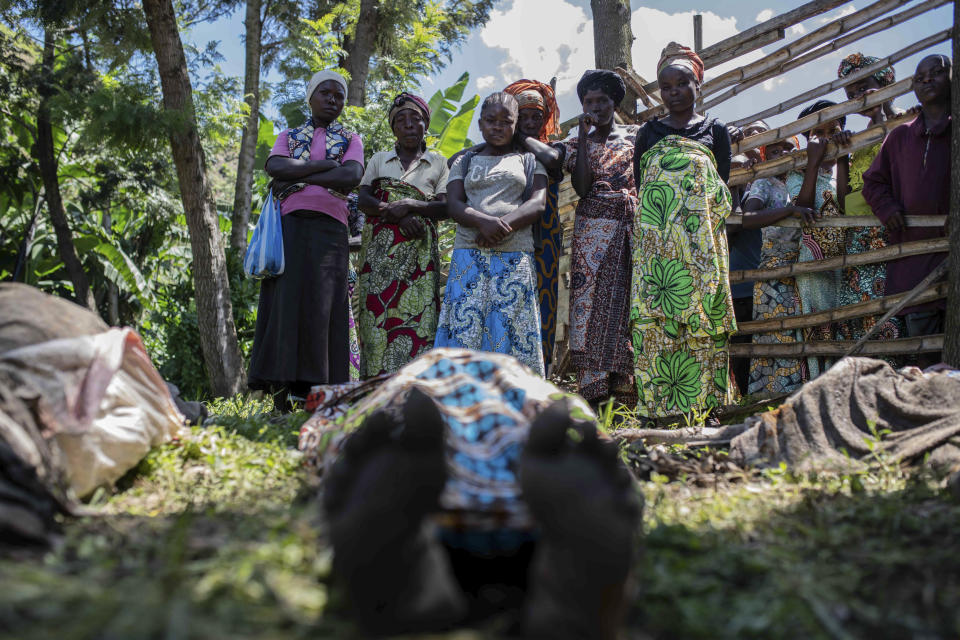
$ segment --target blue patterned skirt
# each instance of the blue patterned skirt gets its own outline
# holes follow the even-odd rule
[[[453,249],[449,275],[440,314],[435,347],[456,347],[511,355],[540,375],[546,375],[541,338],[541,323],[534,255],[524,252],[504,252],[486,249]]]

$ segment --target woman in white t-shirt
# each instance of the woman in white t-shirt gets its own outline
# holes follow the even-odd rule
[[[518,104],[514,96],[500,91],[487,97],[481,107],[479,126],[486,145],[459,156],[451,167],[447,189],[448,214],[458,223],[455,243],[435,343],[436,347],[458,347],[512,355],[539,374],[544,375],[544,359],[540,336],[540,318],[534,252],[535,244],[531,226],[539,220],[545,206],[547,175],[545,168],[529,153],[517,146],[514,134],[518,117]]]

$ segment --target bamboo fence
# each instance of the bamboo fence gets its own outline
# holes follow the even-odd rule
[[[947,0],[880,0],[830,22],[758,59],[704,82],[698,107],[707,110],[772,78],[847,47],[865,37],[885,31],[950,2]],[[805,329],[830,323],[897,312],[909,297],[911,305],[944,299],[946,283],[923,284],[914,291],[891,295],[816,313],[739,323],[741,335]],[[909,256],[949,252],[949,240],[945,237],[897,244],[860,253],[777,267],[730,272],[730,283],[782,278],[884,262]],[[845,4],[844,0],[814,0],[699,51],[707,70],[784,39],[787,29]],[[784,140],[842,116],[861,112],[913,91],[912,76],[864,96],[838,104],[772,130],[743,139],[732,147],[734,154]],[[730,123],[738,126],[783,113],[863,79],[882,69],[952,38],[952,27],[919,40],[844,78],[831,80],[772,106],[766,107]],[[568,178],[560,186],[560,217],[564,232],[564,249],[560,264],[561,275],[554,373],[561,373],[569,360],[568,343],[570,246],[577,196]],[[731,343],[731,357],[843,357],[855,343],[846,341],[818,341],[787,344]],[[871,341],[859,345],[860,353],[873,356],[915,354],[942,350],[943,335]],[[732,187],[806,167],[806,151],[798,151],[750,167],[732,170],[728,184]],[[620,120],[642,122],[666,113],[660,99],[657,81],[646,81],[632,69],[616,69],[646,108],[634,116],[619,111]],[[915,115],[905,114],[855,133],[847,146],[828,145],[824,160],[832,160],[878,143],[896,127],[914,119]],[[881,225],[874,216],[840,217],[819,220],[811,226],[854,228]],[[908,226],[943,228],[946,216],[927,215],[907,217]],[[803,227],[799,220],[785,219],[776,226]],[[742,224],[742,215],[728,218],[727,225]]]

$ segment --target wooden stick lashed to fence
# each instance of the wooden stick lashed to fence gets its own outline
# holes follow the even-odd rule
[[[742,322],[738,322],[738,334],[749,334],[791,330],[818,326],[830,323],[877,315],[889,310],[898,311],[907,304],[914,303],[919,304],[944,298],[946,294],[946,283],[938,283],[928,287],[919,294],[902,304],[903,300],[909,296],[911,292],[906,292],[844,306],[824,311],[800,315]],[[883,325],[881,320],[877,325]]]
[[[786,36],[786,32],[784,28],[779,28],[765,33],[737,47],[723,52],[714,58],[711,58],[709,66],[705,63],[705,68],[712,68],[735,59],[741,56],[784,39]]]
[[[777,68],[786,62],[812,49],[872,20],[900,6],[907,4],[913,0],[878,0],[865,8],[830,23],[802,37],[761,59],[725,73],[704,83],[702,89],[702,97],[716,93],[722,89],[745,81]]]
[[[750,136],[732,145],[732,153],[735,155],[744,151],[780,141],[813,129],[819,125],[853,113],[858,113],[877,106],[913,90],[913,77],[911,76],[887,86],[859,97],[818,111],[780,127]]]
[[[775,70],[788,61],[854,28],[866,23],[912,0],[880,0],[861,10],[833,22],[804,36],[757,61],[742,66],[704,83],[701,89],[701,100],[712,94],[735,84],[744,82],[771,71]],[[666,112],[664,107],[659,106],[638,114],[638,120],[646,120]]]
[[[812,356],[841,357],[846,354],[850,346],[850,341],[815,341],[815,342],[776,344],[734,343],[728,344],[731,357],[749,357],[796,358]],[[866,355],[903,355],[941,351],[943,347],[944,334],[910,338],[902,338],[880,341],[871,341],[864,344],[861,352]]]
[[[950,39],[952,35],[952,29],[948,29],[918,41],[880,60],[876,63],[843,77],[821,85],[798,95],[777,105],[731,122],[730,125],[740,127],[765,118],[783,113],[789,110],[871,76],[878,71],[917,53]]]
[[[879,263],[899,258],[930,253],[946,252],[950,250],[948,238],[934,238],[902,243],[871,250],[857,254],[850,254],[806,262],[794,263],[775,268],[731,271],[728,278],[731,283],[760,280],[770,280],[839,269],[845,267]]]
[[[842,36],[830,43],[792,59],[787,60],[779,66],[751,78],[746,79],[722,94],[704,102],[703,95],[697,107],[702,110],[707,110],[767,80],[800,67],[818,58],[822,57],[847,46],[854,42],[897,25],[951,1],[952,0],[928,0],[903,12],[880,20],[860,29]]]
[[[805,167],[807,163],[807,155],[805,151],[791,153],[771,161],[767,161],[748,168],[734,169],[731,173],[728,182],[729,186],[745,184],[759,178],[779,175],[791,170]],[[912,121],[916,116],[909,114],[905,114],[896,118],[884,121],[852,136],[850,143],[841,148],[831,142],[828,146],[823,160],[830,160],[842,155],[846,155],[862,148],[869,147],[882,141],[888,133],[898,126]]]
[[[783,14],[749,28],[731,37],[704,48],[699,54],[704,63],[705,68],[709,69],[768,44],[765,40],[771,32],[775,33],[833,9],[845,3],[848,0],[814,0]],[[658,83],[653,81],[643,87],[648,93],[658,90]],[[738,51],[737,55],[729,56],[731,51]],[[764,42],[756,46],[750,46],[759,42]]]
[[[874,216],[840,216],[821,219],[807,225],[797,218],[786,218],[768,226],[799,228],[807,226],[818,228],[841,228],[874,227],[884,226],[882,222]],[[904,226],[917,228],[938,227],[943,227],[948,216],[915,216],[911,215],[904,218]],[[726,221],[727,225],[739,225],[743,223],[743,215],[736,214],[728,217]]]
[[[882,325],[908,305],[914,302],[920,303],[922,294],[937,280],[947,272],[949,261],[944,260],[918,284],[908,292],[872,327],[870,331],[863,336],[843,355],[847,356],[854,355],[860,351],[871,337],[877,333]]]
[[[643,103],[646,107],[653,107],[662,102],[658,97],[647,91],[644,87],[643,78],[631,69],[618,66],[614,70],[622,78],[629,89],[632,90]]]

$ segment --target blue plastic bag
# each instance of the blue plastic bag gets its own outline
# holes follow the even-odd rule
[[[273,199],[272,191],[268,190],[267,196],[261,210],[260,216],[247,248],[243,263],[244,271],[250,278],[259,279],[279,276],[283,273],[285,265],[280,207]]]

